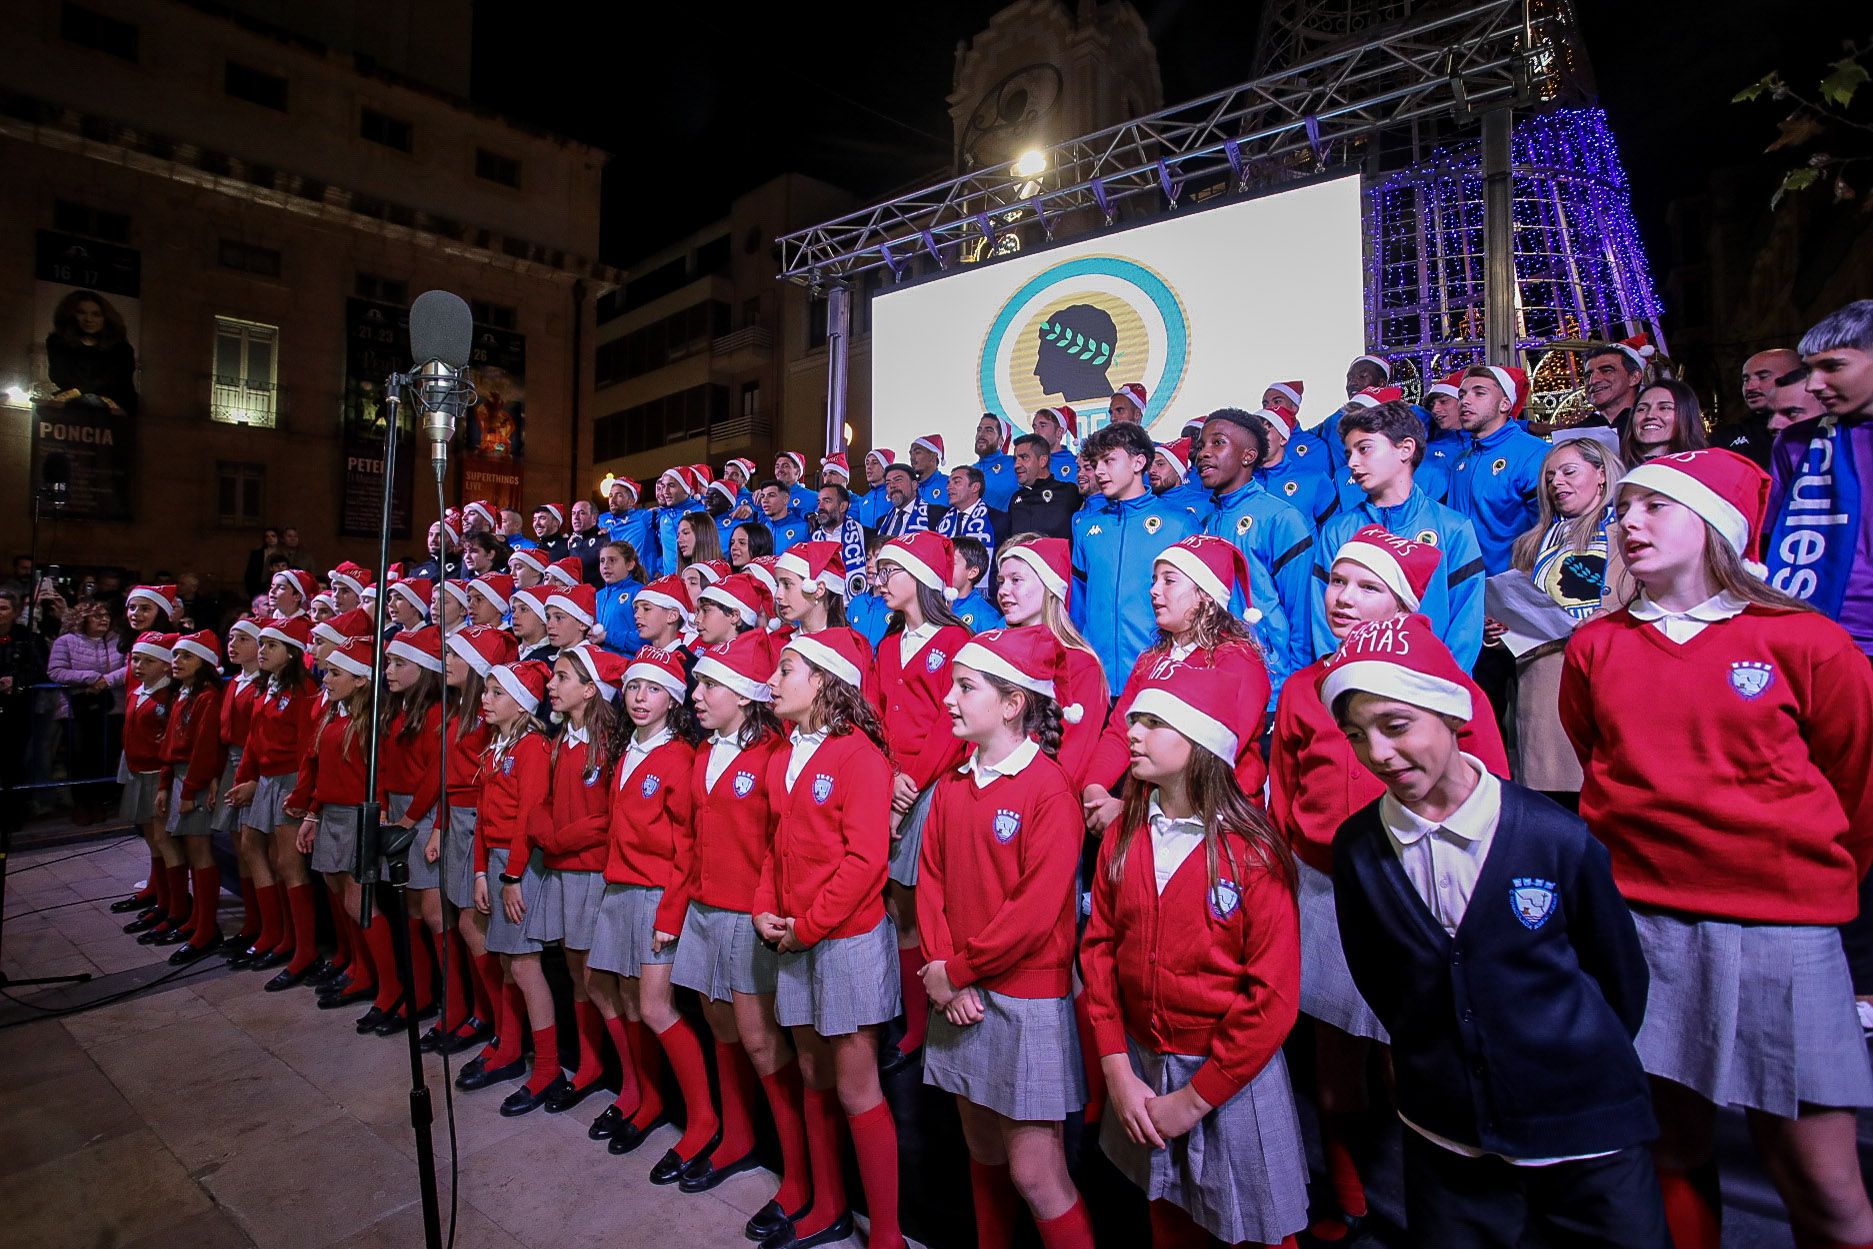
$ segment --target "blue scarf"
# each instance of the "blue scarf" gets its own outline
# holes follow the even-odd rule
[[[1849,434],[1834,417],[1824,417],[1785,488],[1765,552],[1772,587],[1808,602],[1831,618],[1838,618],[1852,570],[1862,522],[1861,492]]]

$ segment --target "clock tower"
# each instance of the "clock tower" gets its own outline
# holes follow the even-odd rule
[[[988,28],[957,47],[953,90],[947,97],[953,122],[955,168],[960,172],[1012,161],[1024,151],[1095,132],[1162,109],[1162,85],[1155,49],[1142,17],[1128,0],[1017,0],[991,17]]]

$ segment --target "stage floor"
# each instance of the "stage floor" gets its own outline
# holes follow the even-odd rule
[[[98,979],[70,991],[9,989],[0,1007],[0,1206],[7,1213],[6,1243],[46,1249],[324,1249],[409,1249],[422,1243],[408,1115],[408,1065],[402,1039],[359,1038],[350,1028],[355,1011],[318,1012],[304,991],[267,994],[259,974],[231,971],[214,958],[165,980],[168,949],[138,946],[106,908],[146,872],[148,858],[140,840],[119,839],[16,853],[10,863],[1,967],[10,977],[91,971]],[[626,1246],[745,1246],[740,1225],[770,1197],[775,1180],[764,1172],[734,1177],[713,1192],[694,1196],[648,1184],[647,1171],[678,1133],[666,1127],[628,1158],[614,1158],[584,1135],[597,1101],[567,1114],[504,1119],[495,1112],[501,1093],[493,1088],[456,1098],[461,1177],[457,1249],[553,1249],[599,1242]],[[1724,1116],[1723,1146],[1726,1249],[1787,1249],[1792,1243],[1776,1199],[1750,1158],[1740,1115]],[[19,1004],[49,1007],[129,991],[120,1002],[58,1019]],[[440,1058],[429,1062],[447,1209],[445,1134]],[[1375,1175],[1375,1205],[1396,1208],[1396,1166]],[[223,896],[225,930],[238,925],[238,900]],[[966,1221],[967,1197],[957,1192],[944,1213]],[[902,1160],[907,1176],[923,1165],[909,1142]],[[1867,1160],[1873,1128],[1862,1116],[1862,1154]]]

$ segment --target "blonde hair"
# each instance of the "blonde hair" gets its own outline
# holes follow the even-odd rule
[[[1097,654],[1072,622],[1066,601],[1049,590],[1043,594],[1042,611],[1042,623],[1065,648],[1080,651],[1097,659]],[[1019,548],[1032,546],[1046,535],[1033,532],[1025,532],[1013,536],[1004,544],[997,556],[997,565],[1009,552]],[[1101,696],[1109,696],[1110,692],[1101,667]]]
[[[1540,468],[1538,495],[1539,512],[1535,524],[1516,539],[1512,549],[1512,566],[1524,572],[1532,572],[1547,532],[1559,517],[1547,485],[1547,474],[1556,457],[1566,451],[1573,451],[1603,474],[1601,493],[1594,506],[1568,521],[1565,527],[1566,546],[1570,552],[1585,551],[1605,522],[1606,509],[1626,471],[1626,465],[1619,455],[1594,438],[1579,438],[1557,444],[1545,455]]]

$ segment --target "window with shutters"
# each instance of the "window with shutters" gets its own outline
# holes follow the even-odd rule
[[[215,320],[210,418],[221,423],[268,428],[276,426],[278,414],[277,360],[279,328],[232,317],[216,316]]]

